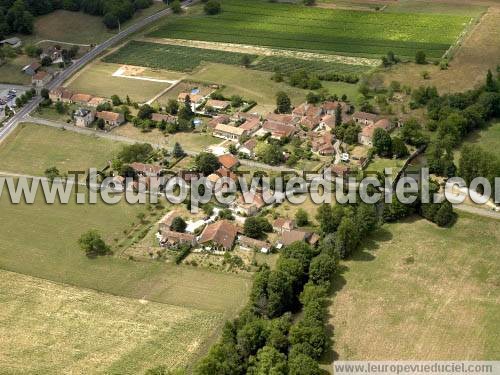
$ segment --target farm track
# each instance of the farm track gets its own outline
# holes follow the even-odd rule
[[[253,54],[264,56],[270,56],[292,58],[307,60],[330,62],[339,63],[349,65],[361,65],[375,67],[379,65],[379,60],[375,59],[337,55],[324,54],[309,52],[297,51],[271,48],[251,45],[192,40],[165,38],[143,37],[136,40],[147,42],[162,44],[184,46],[196,48],[240,53]]]

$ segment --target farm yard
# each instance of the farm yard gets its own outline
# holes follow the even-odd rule
[[[0,325],[3,346],[1,360],[3,373],[110,373],[131,374],[142,373],[152,366],[164,365],[173,368],[191,364],[206,347],[213,333],[223,321],[223,315],[219,313],[115,296],[0,270],[0,299],[2,306],[2,321]]]
[[[266,46],[299,50],[320,51],[326,53],[378,57],[390,50],[403,57],[413,57],[418,50],[423,50],[430,58],[440,58],[449,47],[454,43],[465,26],[471,22],[471,17],[450,15],[391,13],[382,13],[301,7],[293,4],[276,4],[260,1],[250,3],[240,0],[224,1],[224,9],[220,15],[207,17],[196,15],[170,18],[161,26],[147,36],[159,38],[189,39]]]
[[[336,291],[330,310],[330,322],[334,330],[334,353],[324,362],[329,362],[334,358],[345,360],[411,360],[415,358],[422,360],[451,360],[456,358],[483,360],[499,357],[498,334],[500,327],[500,260],[497,247],[500,240],[499,221],[461,213],[453,228],[440,228],[422,219],[409,219],[402,223],[385,225],[354,254],[351,259],[343,263],[344,271],[337,277],[334,287]]]

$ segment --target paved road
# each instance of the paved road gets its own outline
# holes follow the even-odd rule
[[[61,85],[70,77],[110,47],[118,43],[127,37],[150,24],[171,13],[171,10],[168,8],[141,20],[102,43],[98,45],[54,78],[47,86],[48,89],[52,89]],[[0,142],[21,122],[23,121],[24,117],[36,109],[41,101],[39,96],[17,112],[0,130]],[[196,3],[196,1],[184,1],[184,6]]]

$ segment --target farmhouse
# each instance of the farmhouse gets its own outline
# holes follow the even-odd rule
[[[22,69],[23,72],[28,75],[31,76],[35,75],[41,67],[41,63],[35,61],[30,64],[26,66]]]
[[[175,210],[169,212],[160,220],[159,225],[159,231],[163,232],[163,231],[172,229],[173,220],[177,217],[181,216],[180,212]]]
[[[312,143],[312,148],[313,152],[317,152],[321,155],[330,155],[334,154],[335,151],[332,143],[333,143],[333,135],[330,133],[325,133],[317,136],[313,138]]]
[[[80,105],[88,105],[89,101],[92,99],[92,95],[80,93],[75,93],[71,98],[71,102]]]
[[[285,125],[296,124],[298,120],[299,119],[290,114],[276,114],[271,112],[266,115],[265,120],[268,121],[276,123],[284,124]]]
[[[266,133],[271,133],[271,138],[279,139],[292,136],[298,129],[294,126],[281,123],[270,120],[263,123],[262,130]]]
[[[308,232],[293,229],[291,230],[282,232],[281,243],[285,246],[291,245],[293,243],[298,241],[302,241],[306,242],[310,235]]]
[[[249,135],[253,135],[260,127],[260,118],[256,117],[250,117],[242,124],[241,124],[239,128],[243,129],[248,132],[246,133]]]
[[[294,229],[295,227],[295,223],[293,220],[289,219],[281,218],[279,218],[274,221],[272,226],[274,231],[281,234],[285,231],[290,231]]]
[[[42,88],[51,81],[52,77],[53,76],[49,73],[45,71],[39,71],[34,75],[32,77],[32,85],[36,88]]]
[[[234,211],[241,215],[250,216],[256,215],[260,209],[262,209],[266,205],[263,198],[261,194],[257,193],[250,192],[246,192],[241,195],[238,198],[233,204],[232,207]]]
[[[168,114],[153,113],[152,116],[152,120],[156,122],[161,122],[163,121],[167,123],[171,123],[175,124],[177,121],[177,120],[176,116],[175,116]]]
[[[369,125],[363,128],[358,135],[358,143],[368,146],[372,146],[374,132],[378,128],[385,129],[383,130],[390,131],[392,128],[392,124],[389,120],[384,118],[378,121],[373,125]]]
[[[328,173],[333,177],[347,177],[350,172],[350,168],[347,166],[343,164],[336,164],[329,167],[330,168],[325,168],[324,173],[326,179]]]
[[[130,167],[137,173],[144,176],[149,177],[155,177],[159,176],[162,170],[162,167],[155,165],[151,164],[147,164],[135,162],[130,164]]]
[[[300,105],[292,111],[292,115],[295,117],[315,117],[319,116],[323,113],[323,109],[320,107],[316,106],[313,104],[305,103],[303,103]]]
[[[206,101],[205,108],[210,107],[217,111],[221,111],[225,110],[229,107],[231,103],[228,101],[218,100],[212,99],[210,99]]]
[[[358,124],[365,126],[372,125],[374,125],[377,120],[378,116],[375,114],[364,112],[355,112],[352,116],[353,121]]]
[[[81,108],[76,111],[75,110],[74,116],[75,126],[84,128],[90,126],[95,119],[94,113],[87,109]]]
[[[251,238],[246,236],[240,235],[238,238],[238,242],[240,246],[240,248],[250,250],[254,250],[259,251],[263,253],[268,253],[271,249],[271,244],[265,241],[263,241]]]
[[[88,102],[87,104],[89,107],[96,108],[100,105],[104,104],[108,102],[108,99],[103,98],[99,97],[92,97]]]
[[[204,98],[202,95],[198,94],[180,93],[178,96],[178,102],[183,103],[185,103],[187,97],[189,97],[191,104],[193,110],[196,110],[203,102]]]
[[[217,124],[213,132],[213,136],[224,139],[231,140],[236,140],[240,138],[242,136],[246,134],[245,130],[238,127],[222,124]]]
[[[229,124],[230,120],[230,118],[228,115],[222,114],[212,118],[208,123],[207,125],[211,128],[213,129],[219,124]]]
[[[52,63],[58,63],[63,62],[62,53],[62,49],[58,46],[50,46],[46,48],[45,48],[41,54],[40,55],[40,59],[42,60],[47,57],[51,58]]]
[[[73,95],[73,92],[64,87],[61,86],[49,91],[49,98],[54,102],[60,101],[64,103],[70,103]]]
[[[231,170],[239,165],[239,160],[231,154],[226,154],[218,157],[219,162],[223,167]]]
[[[124,115],[121,113],[112,112],[108,111],[100,111],[102,112],[97,112],[97,118],[102,119],[104,120],[105,124],[111,126],[109,127],[113,127],[121,125],[125,120]]]
[[[236,226],[230,222],[226,220],[221,220],[214,223],[207,225],[203,231],[200,237],[198,242],[203,245],[207,248],[213,250],[222,250],[227,251],[231,250],[234,244],[238,231]]]
[[[193,234],[176,232],[171,230],[163,230],[161,232],[160,245],[166,247],[175,247],[182,244],[186,244],[190,246],[195,246],[197,243],[196,238]]]
[[[326,129],[331,130],[335,128],[335,117],[334,115],[326,114],[321,119],[319,124],[322,129]]]
[[[300,119],[299,124],[300,126],[305,128],[310,131],[313,130],[320,124],[321,120],[321,116],[319,115],[317,116],[305,116]]]
[[[247,140],[243,145],[242,144],[238,150],[238,151],[249,156],[249,157],[253,157],[254,155],[254,150],[257,144],[257,140],[256,140],[252,138],[252,139]]]
[[[323,113],[329,115],[335,115],[335,113],[339,105],[340,105],[342,110],[342,114],[347,114],[351,109],[350,105],[344,102],[334,101],[327,101],[322,104]]]

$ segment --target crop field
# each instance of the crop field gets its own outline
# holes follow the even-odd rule
[[[45,126],[30,124],[23,124],[0,145],[0,171],[6,171],[38,176],[42,176],[46,169],[55,166],[63,173],[70,171],[85,170],[92,167],[102,169],[106,164],[121,147],[120,143],[62,130]]]
[[[269,56],[262,56],[217,50],[184,46],[137,41],[131,41],[117,51],[105,57],[104,62],[142,66],[158,69],[163,69],[184,72],[190,72],[199,67],[203,62],[242,66],[243,57],[247,55],[251,63],[248,67],[252,69],[272,72],[277,69],[286,74],[301,69],[305,70],[309,73],[328,73],[333,72],[359,74],[367,71],[369,67],[361,65],[354,65],[315,60],[309,60],[289,57]]]
[[[141,374],[153,366],[164,365],[170,368],[181,367],[191,364],[210,342],[213,333],[223,321],[223,314],[110,295],[0,270],[0,302],[2,306],[0,326],[0,334],[2,338],[2,350],[0,356],[0,365],[3,374],[26,373],[34,374],[49,373],[53,374],[72,373]]]
[[[242,0],[224,1],[222,14],[215,16],[188,16],[169,19],[159,28],[148,35],[154,37],[162,37],[267,46],[281,48],[321,51],[327,53],[372,56],[380,56],[391,50],[400,56],[411,57],[419,50],[424,50],[430,58],[439,58],[454,43],[461,32],[472,19],[466,16],[394,13],[381,13],[331,9],[311,8],[290,4],[275,4],[262,1],[249,2]]]
[[[198,67],[202,61],[235,65],[242,65],[242,59],[244,54],[237,53],[195,48],[175,45],[160,44],[138,41],[131,41],[115,53],[108,56],[104,59],[105,62],[125,64],[178,71],[189,72]],[[251,61],[257,57],[253,55],[249,55]]]
[[[452,228],[440,228],[425,220],[416,217],[397,224],[384,225],[373,237],[366,240],[363,247],[349,260],[343,263],[344,269],[335,282],[336,291],[330,309],[330,322],[334,328],[334,352],[328,361],[335,356],[342,360],[452,360],[459,358],[466,360],[494,360],[500,356],[499,336],[500,328],[500,255],[497,248],[500,238],[500,221],[460,213],[457,221]]]

